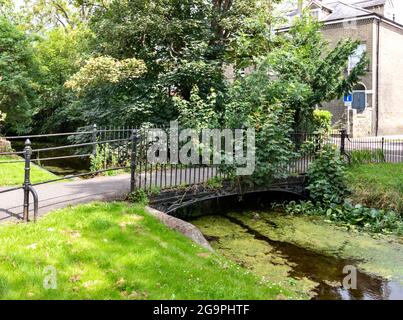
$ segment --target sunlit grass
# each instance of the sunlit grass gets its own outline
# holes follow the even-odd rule
[[[24,166],[25,166],[23,162],[18,162],[16,163],[0,163],[0,186],[17,186],[22,184],[24,180]],[[45,181],[57,178],[57,176],[42,168],[31,163],[31,182],[36,183]],[[10,157],[0,156],[0,162],[5,161],[22,160],[22,158],[16,157]]]
[[[279,295],[287,297],[290,293],[248,272],[241,267],[223,258],[200,247],[179,233],[168,229],[147,213],[143,207],[130,205],[123,203],[94,203],[54,212],[41,219],[35,224],[23,224],[0,227],[0,298],[5,299],[273,299]],[[43,283],[45,276],[50,274],[43,270],[48,266],[53,266],[57,272],[57,289],[45,289]]]
[[[349,168],[349,180],[353,190],[353,199],[358,203],[362,203],[372,207],[387,209],[393,209],[403,215],[403,163],[396,164],[386,163],[382,163],[378,164],[373,164],[355,165]]]

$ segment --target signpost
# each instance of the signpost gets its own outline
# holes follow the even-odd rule
[[[352,107],[353,95],[351,94],[346,94],[348,95],[344,95],[344,103],[346,107]]]
[[[350,120],[351,122],[350,115],[350,109],[352,108],[353,96],[350,92],[349,94],[344,95],[344,106],[345,106],[347,110],[346,109],[347,115],[347,133],[350,133]]]

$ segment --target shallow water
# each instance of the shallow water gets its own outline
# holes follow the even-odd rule
[[[349,239],[341,247],[339,243],[335,244],[333,251],[323,252],[317,251],[310,247],[305,247],[302,243],[298,243],[302,229],[298,230],[298,224],[291,227],[290,223],[293,219],[271,219],[279,215],[275,213],[258,213],[248,212],[218,216],[202,217],[190,221],[200,228],[215,249],[220,253],[272,282],[279,283],[295,293],[296,298],[363,300],[403,299],[403,284],[399,278],[399,269],[393,271],[394,275],[389,280],[384,277],[362,270],[361,265],[369,264],[365,257],[344,257],[343,248],[356,244],[356,250],[364,252],[363,246],[369,247],[380,245],[375,239],[370,238],[363,242],[362,237]],[[343,273],[344,266],[357,266],[357,289],[345,289],[342,284],[343,279],[348,275]],[[315,232],[316,224],[307,220],[303,228],[310,224],[313,231],[310,238],[322,236],[324,228],[328,228],[328,237],[332,238],[334,225],[319,225],[321,233]],[[402,247],[398,244],[394,244],[391,261],[403,264]],[[343,236],[342,231],[337,230],[337,237]],[[383,264],[380,268],[388,273],[387,269]],[[291,240],[294,233],[296,242]],[[369,261],[373,264],[379,263],[376,261]]]

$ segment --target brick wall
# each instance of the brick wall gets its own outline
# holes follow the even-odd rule
[[[359,21],[354,21],[351,23],[341,23],[343,22],[323,26],[322,32],[326,39],[329,41],[332,48],[336,46],[339,41],[349,38],[355,40],[360,40],[361,44],[366,44],[368,57],[370,62],[367,73],[362,77],[361,82],[366,88],[367,92],[367,106],[371,112],[375,103],[373,94],[374,80],[373,74],[374,64],[374,50],[374,22],[372,18]],[[347,128],[347,111],[342,98],[324,104],[324,109],[329,110],[333,115],[333,124],[337,123],[342,127]],[[374,130],[371,128],[370,133]],[[366,116],[369,112],[365,112]],[[363,130],[366,131],[367,127]]]

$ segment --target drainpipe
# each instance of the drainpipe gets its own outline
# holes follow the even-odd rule
[[[376,58],[376,87],[375,105],[376,109],[375,108],[376,113],[375,118],[376,116],[375,127],[375,135],[378,136],[379,128],[379,76],[380,62],[379,64],[380,56],[380,21],[378,18],[377,23],[377,42],[376,49],[377,47]]]
[[[303,9],[303,0],[298,0],[298,11],[300,12],[297,12],[301,15],[302,15]]]

